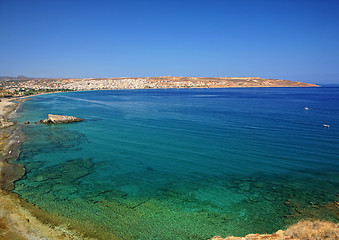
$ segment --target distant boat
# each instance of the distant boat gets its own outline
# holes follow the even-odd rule
[[[323,123],[323,127],[328,128],[330,127],[330,125],[324,124]]]
[[[309,110],[309,108],[307,107],[303,108],[306,110]]]

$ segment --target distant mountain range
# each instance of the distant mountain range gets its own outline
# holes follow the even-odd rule
[[[23,75],[18,75],[17,77],[5,76],[0,76],[0,81],[16,80],[24,80],[33,79],[28,77],[27,77]]]

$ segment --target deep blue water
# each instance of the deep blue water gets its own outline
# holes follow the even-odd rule
[[[18,115],[18,122],[28,121],[33,122],[47,118],[48,113],[77,116],[85,120],[78,123],[54,125],[31,124],[23,127],[27,140],[23,145],[19,161],[25,165],[27,172],[23,179],[17,182],[15,192],[49,212],[67,217],[84,225],[89,222],[100,227],[113,238],[130,239],[206,239],[215,235],[242,235],[255,232],[274,232],[307,217],[338,221],[338,214],[331,204],[338,200],[339,170],[339,88],[333,87],[316,88],[274,88],[135,90],[72,92],[37,96],[24,103]],[[322,124],[329,124],[331,128],[324,128]]]

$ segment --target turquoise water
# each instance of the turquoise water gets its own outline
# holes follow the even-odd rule
[[[77,116],[83,118],[84,122],[55,125],[31,124],[23,127],[27,140],[23,143],[19,161],[26,167],[26,175],[16,183],[15,192],[48,212],[90,225],[100,226],[100,230],[92,234],[103,239],[207,239],[215,235],[225,236],[232,235],[240,236],[250,233],[272,233],[302,219],[317,218],[338,222],[338,211],[333,202],[338,201],[339,187],[339,88],[333,87],[314,88],[193,89],[96,91],[64,93],[36,96],[23,104],[17,118],[19,122],[29,121],[33,122],[47,118],[48,113]],[[324,128],[322,124],[330,124],[331,128]],[[100,232],[109,234],[103,237]]]

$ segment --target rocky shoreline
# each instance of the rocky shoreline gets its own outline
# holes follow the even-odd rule
[[[5,240],[50,239],[64,239],[69,240],[94,239],[89,237],[85,237],[80,233],[74,230],[70,230],[65,225],[66,219],[59,219],[20,198],[17,194],[10,192],[14,187],[14,182],[26,174],[23,166],[15,162],[19,155],[20,151],[20,144],[24,141],[24,137],[22,133],[20,124],[16,124],[9,120],[16,111],[19,105],[18,98],[1,102],[0,109],[1,124],[0,131],[0,219],[0,239]]]
[[[7,103],[1,106],[1,114],[0,143],[0,189],[7,190],[13,189],[13,182],[24,175],[24,167],[17,164],[14,161],[18,158],[20,145],[23,140],[23,135],[22,135],[20,127],[13,122],[9,120],[12,114],[16,111],[19,104],[12,101],[8,101]]]

